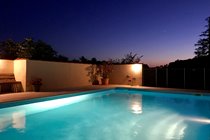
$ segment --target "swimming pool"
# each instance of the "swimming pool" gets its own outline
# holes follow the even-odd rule
[[[53,97],[13,103],[14,107],[9,104],[1,105],[0,114],[0,140],[25,140],[27,139],[34,140],[40,139],[43,140],[141,140],[210,140],[210,97],[206,96],[198,96],[182,94],[170,94],[153,91],[135,90],[129,89],[117,88],[91,93],[93,92],[85,92],[75,96],[69,95]]]

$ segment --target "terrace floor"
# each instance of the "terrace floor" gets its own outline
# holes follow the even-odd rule
[[[150,87],[138,86],[119,85],[106,85],[108,86],[101,85],[98,85],[94,86],[89,86],[81,87],[70,89],[64,91],[46,92],[26,92],[12,93],[0,94],[0,103],[3,103],[17,101],[30,99],[37,98],[52,96],[67,94],[73,94],[78,93],[84,91],[89,91],[93,90],[106,89],[119,87],[130,88],[140,89],[149,90],[167,91],[170,91],[174,93],[179,92],[181,92],[193,94],[205,94],[210,95],[210,91],[196,90],[181,89],[165,88]]]

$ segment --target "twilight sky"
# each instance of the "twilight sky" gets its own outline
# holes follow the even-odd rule
[[[206,24],[205,20],[210,14],[210,0],[1,0],[0,7],[0,41],[11,38],[17,41],[23,40],[26,37],[31,37],[36,40],[40,39],[51,45],[55,50],[71,59],[83,56],[90,58],[95,57],[98,59],[121,58],[126,54],[130,52],[136,53],[144,56],[141,61],[151,66],[162,65],[178,59],[185,59],[194,57],[194,45],[199,38],[199,34],[206,29],[204,27]]]

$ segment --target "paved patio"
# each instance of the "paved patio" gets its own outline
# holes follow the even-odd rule
[[[61,95],[66,94],[73,94],[78,93],[84,91],[90,91],[104,89],[114,88],[118,87],[131,88],[141,89],[148,90],[168,91],[170,91],[174,93],[179,92],[194,94],[206,94],[210,95],[210,91],[196,90],[181,89],[165,88],[150,87],[138,86],[120,85],[107,85],[109,86],[101,85],[98,85],[94,86],[90,86],[80,87],[72,89],[64,90],[64,91],[46,92],[26,92],[12,93],[0,94],[0,103],[11,102],[30,99],[36,98],[40,98],[44,97]]]

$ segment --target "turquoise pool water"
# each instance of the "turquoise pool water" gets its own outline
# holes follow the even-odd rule
[[[210,140],[210,97],[206,96],[196,96],[190,95],[170,94],[157,92],[153,92],[137,90],[117,89],[111,90],[85,94],[71,97],[60,98],[27,104],[21,102],[16,104],[23,104],[12,107],[5,107],[8,105],[4,105],[0,110],[0,140]]]

